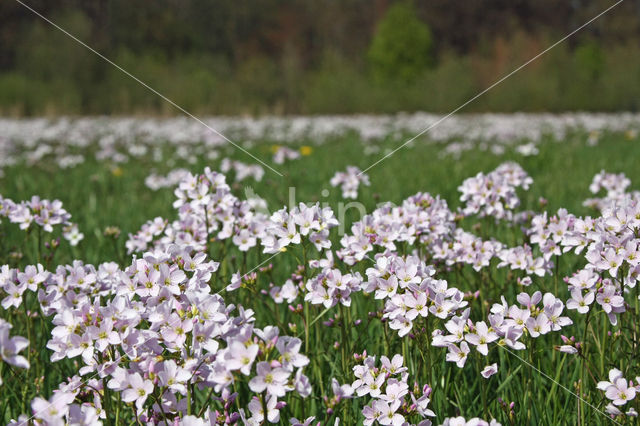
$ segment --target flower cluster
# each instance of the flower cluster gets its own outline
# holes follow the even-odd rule
[[[463,293],[455,288],[449,288],[446,281],[432,278],[436,271],[432,266],[428,266],[416,256],[411,256],[404,258],[394,255],[388,255],[378,254],[376,258],[375,267],[368,268],[366,272],[368,280],[363,286],[364,291],[368,293],[375,293],[374,298],[386,300],[382,318],[389,320],[389,327],[398,331],[398,335],[402,337],[406,335],[412,330],[414,322],[431,314],[440,319],[446,318],[467,305],[463,298]]]
[[[4,168],[23,161],[32,164],[45,161],[61,168],[75,167],[93,157],[99,161],[114,164],[122,164],[137,158],[143,158],[160,166],[168,165],[172,168],[177,160],[193,164],[200,158],[215,159],[228,142],[219,135],[208,130],[199,122],[182,118],[83,118],[74,119],[3,119],[0,123],[0,177]],[[536,143],[549,134],[561,141],[571,130],[580,129],[590,133],[589,142],[597,143],[604,130],[625,133],[627,138],[636,138],[639,118],[637,114],[617,114],[609,115],[578,113],[557,115],[541,114],[518,114],[509,116],[490,114],[451,118],[430,133],[430,138],[443,144],[442,154],[455,155],[476,148],[498,155],[504,154],[506,147],[516,146],[516,151],[523,155],[536,154]],[[376,154],[383,150],[375,143],[389,138],[397,139],[407,132],[416,133],[425,128],[425,123],[436,122],[440,117],[420,112],[411,114],[372,116],[368,115],[335,116],[261,117],[257,118],[237,117],[219,117],[207,120],[208,124],[233,140],[253,141],[266,139],[278,144],[273,159],[277,164],[295,157],[298,152],[293,147],[302,139],[319,145],[328,139],[347,134],[359,136],[365,156]],[[305,156],[304,145],[299,152]],[[349,137],[353,142],[359,138]]]
[[[172,188],[178,185],[189,173],[189,171],[183,168],[176,168],[178,169],[171,170],[166,176],[162,176],[155,173],[150,174],[145,180],[145,185],[150,189],[154,191],[164,188]]]
[[[301,202],[297,207],[293,207],[289,212],[284,208],[273,213],[269,222],[265,223],[265,233],[261,240],[265,253],[276,253],[285,249],[291,244],[298,245],[305,238],[312,242],[316,249],[320,251],[332,247],[329,238],[329,230],[339,224],[330,207],[321,208],[318,203],[309,207]]]
[[[48,279],[49,273],[43,270],[42,265],[30,265],[26,267],[24,271],[10,268],[5,264],[0,271],[0,289],[5,296],[0,303],[6,311],[11,307],[17,308],[21,306],[24,294],[27,289],[33,292],[37,292],[41,283]]]
[[[13,325],[2,319],[0,319],[0,360],[18,368],[28,369],[30,365],[27,359],[19,353],[28,347],[29,342],[26,338],[19,336],[10,337],[9,332]],[[2,379],[0,376],[0,387],[2,384]]]
[[[17,367],[29,368],[28,359],[20,354],[28,345],[46,347],[52,361],[75,366],[77,371],[48,396],[30,401],[34,424],[97,424],[110,417],[116,400],[128,420],[150,425],[261,424],[290,420],[293,425],[311,425],[316,419],[349,422],[348,406],[354,398],[366,398],[360,421],[367,425],[430,425],[432,388],[409,383],[409,366],[414,373],[418,349],[441,355],[442,363],[432,363],[429,369],[474,368],[483,385],[495,382],[498,370],[512,372],[501,354],[499,367],[495,351],[543,350],[534,339],[555,338],[573,324],[565,310],[590,313],[589,321],[608,320],[618,329],[602,337],[602,344],[626,345],[619,333],[637,319],[637,293],[640,267],[640,199],[618,184],[622,178],[602,174],[597,185],[613,192],[617,201],[604,204],[598,217],[579,217],[562,208],[556,212],[516,212],[519,201],[515,190],[529,187],[532,179],[515,163],[507,163],[490,173],[467,180],[461,187],[465,207],[455,214],[441,198],[418,192],[398,205],[383,204],[354,224],[335,250],[329,231],[339,224],[331,208],[303,203],[266,214],[262,200],[235,196],[224,175],[208,168],[201,174],[184,173],[174,190],[176,219],[153,218],[126,242],[131,260],[92,265],[77,261],[51,269],[40,265],[0,268],[0,305],[7,315],[23,314],[28,325],[35,318],[53,324],[50,332],[9,337],[10,324],[0,319],[0,360]],[[58,203],[36,199],[18,204],[0,198],[0,214],[24,228],[69,225],[70,218]],[[608,381],[597,384],[609,401],[608,414],[636,416],[634,408],[620,409],[640,392],[640,378],[627,381],[619,370],[611,370]],[[378,358],[349,352],[360,350],[361,339],[349,340],[357,331],[348,329],[367,321],[383,328],[389,355]],[[511,233],[512,247],[492,237],[477,223],[466,229],[471,215],[492,216]],[[595,346],[560,335],[564,344],[554,349],[586,359]],[[557,266],[569,267],[562,257],[573,252],[577,262],[559,290]],[[444,419],[446,425],[494,425],[498,422],[456,417]],[[339,358],[330,351],[341,348],[342,376],[334,364],[326,377],[322,362]],[[519,420],[513,405],[497,399],[510,422]],[[288,256],[288,261],[265,265],[263,254]],[[305,346],[317,342],[313,356],[295,334],[304,323]],[[312,380],[304,372],[311,370],[319,385],[309,403],[303,400],[312,394]],[[344,380],[352,369],[356,381],[341,385],[335,377]],[[30,418],[25,413],[11,424],[26,424]],[[258,266],[250,270],[247,260],[258,258]],[[342,332],[342,341],[336,341],[334,326]],[[402,344],[404,354],[390,357]],[[475,283],[468,274],[483,276]],[[144,155],[142,147],[129,153]],[[293,266],[284,276],[279,269]],[[287,326],[292,336],[281,335]],[[436,398],[439,407],[447,398]]]
[[[594,194],[597,194],[603,190],[605,191],[605,196],[601,198],[591,198],[584,201],[584,205],[595,209],[602,210],[606,207],[613,207],[613,205],[629,194],[626,193],[627,188],[630,186],[631,182],[623,173],[618,174],[608,173],[603,170],[595,175],[588,189]],[[632,194],[637,198],[640,194],[637,191]]]
[[[182,180],[175,190],[176,200],[173,205],[178,210],[179,218],[171,223],[159,217],[146,223],[138,233],[129,236],[127,246],[129,253],[146,251],[152,245],[159,249],[165,249],[170,245],[175,244],[192,247],[196,250],[202,250],[207,246],[209,238],[228,239],[234,234],[234,229],[239,229],[241,224],[244,229],[253,227],[254,213],[247,202],[242,202],[231,193],[231,188],[227,185],[225,176],[206,168],[203,174],[199,175],[190,174]]]
[[[496,240],[484,240],[473,234],[457,227],[455,214],[448,208],[446,201],[425,193],[419,193],[403,201],[402,206],[383,205],[351,226],[351,234],[344,235],[341,240],[342,248],[337,251],[338,258],[350,266],[360,261],[377,248],[384,250],[395,251],[398,244],[420,244],[425,246],[426,251],[432,258],[449,266],[457,264],[469,264],[477,271],[489,266],[492,259],[496,258],[500,260],[498,267],[508,267],[512,270],[522,270],[527,275],[543,276],[552,269],[553,263],[546,257],[535,257],[530,246],[526,245],[510,248]]]
[[[380,366],[376,366],[375,356],[364,357],[363,364],[353,367],[353,373],[356,379],[350,386],[358,397],[371,396],[371,402],[363,408],[362,413],[365,419],[362,424],[369,426],[377,422],[382,425],[389,425],[398,426],[409,423],[405,420],[413,415],[424,420],[417,424],[423,426],[427,426],[432,423],[424,418],[428,416],[434,417],[435,413],[428,408],[432,388],[427,385],[419,387],[416,383],[411,390],[408,383],[408,373],[407,368],[403,366],[403,356],[396,355],[391,359],[385,356],[380,356]]]
[[[9,425],[14,426],[23,426],[30,423],[41,425],[50,425],[69,424],[88,425],[90,424],[101,425],[106,414],[93,403],[74,403],[76,397],[81,397],[80,385],[81,381],[80,377],[75,376],[67,383],[62,383],[59,387],[48,400],[40,397],[35,398],[31,403],[31,408],[34,416],[30,418],[26,415],[22,415],[16,420],[9,421]],[[88,396],[98,403],[99,399],[98,390],[102,390],[101,383],[99,380],[90,380],[87,385],[97,390]]]
[[[605,392],[606,398],[612,401],[606,408],[607,412],[616,416],[624,414],[618,407],[623,406],[633,400],[640,391],[640,377],[636,377],[634,386],[633,381],[625,379],[621,371],[614,368],[609,371],[609,381],[600,381],[596,387]],[[638,412],[631,406],[625,414],[631,417],[638,417]]]
[[[531,246],[526,245],[509,248],[504,248],[497,253],[497,257],[501,260],[497,267],[504,267],[509,266],[511,270],[519,270],[524,271],[527,276],[534,275],[541,277],[551,272],[553,264],[551,261],[542,257],[535,257]],[[519,281],[525,285],[530,284],[531,280],[524,280]],[[487,266],[489,262],[485,262],[482,266]]]
[[[305,288],[306,289],[305,300],[315,305],[322,304],[326,308],[333,307],[339,303],[347,307],[351,305],[351,294],[361,290],[362,282],[362,278],[359,272],[352,274],[343,274],[339,269],[325,268],[322,271],[307,281]]]
[[[202,175],[188,175],[175,190],[176,200],[173,206],[178,209],[178,219],[170,223],[159,217],[146,223],[139,232],[130,236],[126,244],[129,253],[146,251],[152,245],[159,249],[165,249],[170,245],[190,246],[197,250],[204,250],[212,239],[222,240],[231,239],[232,243],[241,251],[247,251],[261,243],[265,253],[278,253],[291,244],[300,244],[306,237],[319,251],[330,247],[329,230],[339,224],[329,207],[320,208],[319,203],[308,207],[303,202],[287,211],[286,207],[273,213],[270,217],[261,211],[263,206],[257,198],[242,201],[232,193],[224,175],[206,168]]]
[[[223,174],[232,171],[235,173],[235,181],[239,182],[244,180],[249,177],[250,177],[257,181],[261,181],[264,175],[264,171],[263,167],[257,164],[247,164],[240,161],[224,158],[220,164],[220,170]]]
[[[433,346],[448,347],[447,361],[455,363],[460,369],[465,365],[470,351],[469,345],[475,347],[480,354],[487,357],[489,350],[489,344],[494,343],[506,346],[515,350],[522,350],[527,347],[520,340],[525,333],[533,339],[553,331],[557,331],[572,324],[572,320],[562,315],[565,304],[551,293],[542,294],[538,291],[531,295],[522,292],[516,297],[520,305],[509,305],[503,297],[501,304],[494,304],[488,317],[489,325],[483,321],[474,323],[469,318],[470,310],[466,310],[461,314],[453,316],[445,325],[448,334],[441,330],[436,330],[433,334]],[[537,306],[541,301],[543,306]]]
[[[572,233],[575,226],[581,226],[580,220],[573,215],[568,213],[566,209],[559,209],[556,214],[551,216],[546,212],[536,215],[531,218],[531,225],[527,230],[531,243],[538,246],[545,262],[549,262],[553,256],[560,256],[562,253],[561,246],[564,246],[565,252],[574,248],[579,251],[583,241],[579,239],[571,238],[576,235]],[[547,265],[552,267],[552,264]]]
[[[617,324],[618,315],[626,310],[624,300],[624,290],[635,288],[640,272],[640,238],[636,238],[640,230],[640,200],[631,198],[624,198],[617,207],[606,207],[599,218],[576,219],[576,224],[567,235],[565,244],[570,248],[575,246],[577,252],[586,251],[584,257],[587,262],[585,267],[566,280],[571,293],[571,300],[566,304],[581,313],[587,313],[591,304],[595,301],[609,317],[612,324]]]
[[[493,419],[488,422],[484,420],[478,418],[474,418],[467,420],[462,417],[456,417],[454,418],[448,418],[443,422],[442,426],[500,426],[500,423]]]
[[[147,253],[122,271],[114,264],[104,264],[98,269],[80,264],[59,268],[54,275],[32,268],[22,273],[11,270],[3,271],[7,282],[18,281],[37,291],[42,310],[47,315],[53,315],[54,330],[46,348],[52,351],[51,361],[81,357],[80,376],[91,374],[88,384],[75,377],[48,401],[37,399],[32,402],[33,416],[41,423],[55,424],[65,417],[67,421],[80,415],[85,423],[104,417],[101,392],[119,392],[123,401],[132,404],[138,419],[151,423],[186,420],[191,388],[206,385],[218,394],[218,408],[207,414],[211,421],[233,423],[242,418],[250,424],[259,424],[266,419],[273,424],[279,420],[279,411],[287,405],[279,399],[292,391],[305,398],[311,393],[310,383],[301,370],[310,360],[300,352],[301,339],[280,335],[277,327],[267,326],[261,329],[254,326],[253,312],[240,307],[238,316],[231,316],[235,306],[227,306],[219,295],[212,294],[209,282],[218,265],[187,248],[174,245],[164,252]],[[237,395],[233,390],[239,380],[246,383],[255,396],[245,402],[248,412],[238,408]],[[26,345],[16,337],[7,346],[1,333],[4,354],[14,355]],[[72,404],[79,392],[88,393],[90,402],[77,407]],[[21,357],[6,358],[22,363]]]
[[[516,188],[528,189],[533,181],[517,163],[504,163],[495,170],[487,174],[479,173],[474,177],[466,179],[458,189],[462,194],[460,199],[465,205],[461,212],[466,216],[472,215],[487,216],[492,216],[498,219],[511,219],[513,209],[519,206],[520,202],[516,192]]]
[[[63,236],[74,246],[78,244],[85,236],[78,231],[77,225],[71,222],[71,215],[64,209],[61,201],[57,200],[50,201],[34,195],[30,200],[17,203],[7,198],[0,197],[0,217],[7,217],[11,223],[18,224],[20,229],[25,230],[29,230],[36,226],[48,233],[54,232],[54,227],[60,226],[63,230]]]
[[[277,146],[273,149],[275,150],[273,158],[274,163],[279,164],[284,164],[286,160],[294,160],[300,158],[301,154],[297,151],[292,149],[285,146]]]
[[[339,258],[348,265],[352,265],[362,260],[377,247],[383,250],[397,251],[397,244],[409,244],[420,243],[431,247],[450,240],[450,236],[455,228],[455,216],[448,207],[446,201],[426,193],[419,193],[404,200],[401,206],[394,206],[390,204],[384,204],[351,226],[351,235],[345,234],[341,239],[342,248],[336,253]]]
[[[358,168],[354,166],[348,166],[345,172],[338,172],[331,178],[330,182],[331,186],[335,187],[340,186],[342,191],[342,197],[356,199],[358,193],[358,189],[361,184],[368,186],[370,185],[369,177]]]
[[[484,268],[488,267],[492,259],[499,255],[509,258],[509,250],[505,249],[503,244],[497,241],[492,240],[486,241],[469,232],[464,231],[460,228],[456,228],[454,232],[446,238],[441,240],[433,246],[434,254],[434,258],[443,261],[448,265],[452,265],[457,263],[468,264],[472,266],[474,270],[479,271]],[[504,266],[510,263],[504,263],[499,266]]]

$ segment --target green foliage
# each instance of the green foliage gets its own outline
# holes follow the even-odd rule
[[[291,43],[276,60],[272,55],[254,54],[235,61],[221,54],[187,49],[167,50],[161,44],[138,48],[125,45],[104,51],[107,57],[187,110],[202,115],[212,114],[385,113],[421,110],[446,114],[461,105],[554,42],[555,38],[523,34],[506,40],[487,40],[480,51],[464,54],[441,48],[435,65],[428,28],[417,17],[410,2],[394,3],[379,26],[365,63],[357,55],[349,56],[335,48],[313,53],[320,59],[310,64]],[[0,72],[0,115],[158,114],[178,114],[177,110],[159,97],[67,36],[37,20],[33,25],[25,28],[18,39],[14,68]],[[635,43],[621,44],[605,49],[597,40],[590,40],[572,48],[567,44],[559,45],[467,106],[465,112],[559,111],[574,110],[598,111],[638,110],[640,106],[640,47]],[[89,17],[78,10],[63,9],[51,18],[81,39],[90,41],[94,31]],[[130,40],[134,46],[144,46],[144,40]]]
[[[366,111],[368,105],[374,105],[371,98],[373,94],[366,80],[352,63],[334,52],[326,52],[321,66],[318,71],[311,73],[303,91],[303,102],[305,106],[305,113],[321,113],[329,110],[338,113],[347,113],[359,110]]]
[[[39,81],[30,80],[27,76],[14,72],[8,72],[10,73],[0,74],[0,105],[4,106],[4,112],[8,114],[17,116],[33,114],[39,112],[42,107],[42,95],[47,88],[45,84]]]
[[[428,26],[417,17],[413,5],[407,1],[402,1],[391,6],[384,17],[379,23],[373,40],[368,52],[368,56],[374,78],[381,82],[395,81],[408,82],[415,80],[432,62],[431,56],[433,45],[431,33]]]
[[[603,73],[605,66],[605,58],[604,53],[600,45],[594,41],[589,41],[578,46],[574,52],[574,59],[578,68],[583,75],[592,80],[596,79]]]
[[[37,109],[31,112],[47,112],[51,110],[81,111],[86,107],[93,95],[91,88],[96,74],[104,68],[94,54],[70,39],[60,31],[52,32],[51,27],[46,24],[38,22],[27,31],[21,41],[17,57],[17,67],[21,74],[34,84],[36,88],[18,86],[16,90],[26,90],[25,102],[29,109]],[[60,26],[81,39],[86,39],[91,32],[91,23],[81,11],[67,10],[53,18]],[[36,105],[29,105],[35,102],[34,96],[38,96]]]

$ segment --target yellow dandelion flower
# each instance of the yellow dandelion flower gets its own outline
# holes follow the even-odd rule
[[[111,171],[112,175],[116,177],[120,177],[123,175],[123,171],[122,168],[118,167],[114,167],[116,168],[112,168]]]
[[[301,146],[299,152],[300,150],[300,154],[304,156],[308,156],[312,154],[313,148],[310,146],[308,146],[304,145],[306,146]]]

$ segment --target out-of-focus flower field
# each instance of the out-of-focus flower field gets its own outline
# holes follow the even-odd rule
[[[189,119],[100,118],[0,120],[0,422],[11,424],[73,425],[120,424],[193,425],[233,424],[354,425],[636,424],[640,403],[640,264],[640,136],[640,114],[464,115],[441,121],[438,115],[410,114],[397,116],[217,118],[203,120],[234,143]],[[395,150],[431,124],[435,126],[425,135]]]

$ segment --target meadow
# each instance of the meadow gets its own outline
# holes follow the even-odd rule
[[[639,198],[640,119],[635,115],[479,116],[456,118],[376,163],[438,117],[418,116],[210,121],[243,149],[186,120],[6,120],[0,123],[0,380],[0,422],[12,424],[289,424],[404,425],[636,424],[640,403],[640,285],[640,207]]]

